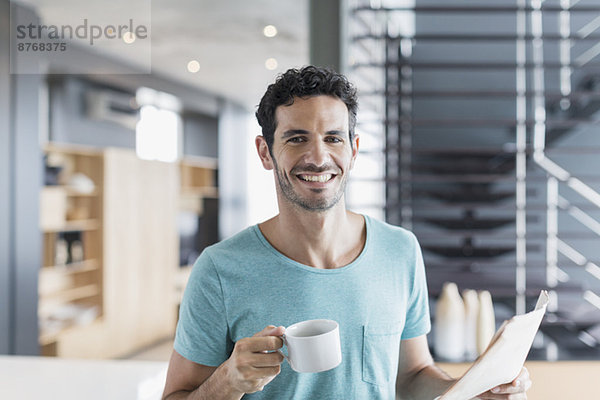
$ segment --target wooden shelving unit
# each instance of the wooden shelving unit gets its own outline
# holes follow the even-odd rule
[[[68,232],[79,231],[89,231],[98,230],[101,224],[98,220],[94,219],[90,219],[86,220],[81,220],[67,221],[64,225],[51,228],[44,229],[44,233]]]
[[[103,210],[102,200],[103,172],[103,152],[84,148],[49,145],[44,148],[47,165],[57,173],[53,178],[47,177],[47,180],[55,180],[43,187],[40,203],[40,226],[43,233],[43,263],[39,275],[39,308],[41,353],[45,355],[56,355],[56,343],[60,338],[62,332],[84,325],[89,324],[103,316],[103,234],[102,230]],[[87,186],[83,187],[74,178],[86,177]],[[91,181],[93,188],[88,185]]]
[[[217,185],[217,178],[216,174],[218,164],[216,159],[205,157],[186,156],[180,163],[181,188],[182,192],[195,190],[205,188],[212,189],[216,189]]]
[[[218,198],[217,179],[217,160],[203,157],[186,157],[180,163],[180,210],[194,212],[199,215],[202,215],[204,211],[202,205],[204,198]]]
[[[93,259],[87,259],[89,260],[84,260],[80,262],[73,262],[68,264],[62,265],[56,265],[46,266],[44,271],[56,271],[60,272],[64,271],[68,271],[72,273],[82,272],[86,272],[99,269],[98,261]]]
[[[187,158],[179,163],[169,163],[141,160],[129,149],[111,148],[92,150],[85,148],[53,145],[43,148],[57,178],[42,190],[40,206],[40,225],[43,236],[43,262],[39,274],[39,288],[40,345],[42,354],[50,356],[85,358],[111,358],[124,356],[156,342],[173,336],[177,312],[173,299],[173,287],[178,288],[177,306],[191,268],[179,267],[177,212],[184,212],[203,229],[204,238],[216,236],[215,218],[218,213],[217,160],[201,158]],[[78,250],[69,252],[69,244],[76,240],[80,242]],[[84,174],[89,180],[79,176],[76,181],[85,183],[80,187],[72,181],[77,174]]]
[[[194,215],[199,218],[205,215],[206,210],[204,209],[205,199],[219,199],[217,178],[218,164],[216,159],[201,157],[193,157],[187,156],[180,163],[180,183],[179,212]],[[176,274],[175,291],[175,301],[178,306],[191,271],[193,261],[190,259],[188,263],[185,263],[180,266]],[[197,250],[202,251],[199,247]]]

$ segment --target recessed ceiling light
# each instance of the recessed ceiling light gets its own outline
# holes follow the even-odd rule
[[[187,66],[187,70],[192,73],[197,73],[200,69],[200,65],[198,61],[196,60],[192,60],[188,62]]]
[[[264,27],[263,32],[264,36],[271,38],[276,36],[278,32],[277,33],[277,28],[273,25],[268,25]]]
[[[135,34],[131,32],[126,32],[123,36],[123,41],[127,44],[132,44],[136,39]]]
[[[265,67],[269,70],[274,70],[277,68],[278,64],[276,59],[274,58],[268,58],[265,62]]]

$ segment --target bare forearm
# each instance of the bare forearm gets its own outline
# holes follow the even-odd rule
[[[213,374],[196,389],[192,391],[178,391],[167,396],[162,400],[238,400],[242,398],[243,394],[230,387],[225,381],[224,376],[223,365],[221,365]]]
[[[445,392],[455,381],[441,369],[433,364],[424,368],[418,372],[402,381],[399,381],[397,386],[398,394],[397,398],[404,400],[431,400]]]

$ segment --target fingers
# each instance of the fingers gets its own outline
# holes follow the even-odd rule
[[[279,349],[283,346],[283,341],[280,337],[276,336],[264,336],[260,337],[245,338],[238,341],[235,346],[239,351],[250,352],[255,353],[259,352],[272,351]]]
[[[273,352],[271,353],[257,353],[253,354],[249,357],[249,361],[252,366],[259,368],[279,366],[283,362],[284,356],[277,352]]]
[[[270,325],[251,337],[243,338],[236,342],[231,356],[227,361],[227,375],[232,387],[242,393],[252,393],[261,390],[279,374],[281,370],[281,364],[284,359],[283,355],[275,351],[279,349],[283,346],[283,341],[280,336],[284,334],[285,328],[281,326],[277,327]]]
[[[485,392],[487,393],[482,394],[475,398],[478,400],[527,400],[527,396],[525,393],[509,394],[492,394],[489,392]]]
[[[285,332],[285,328],[282,326],[276,327],[272,325],[269,325],[259,332],[258,332],[252,336],[254,337],[271,336],[282,336]]]
[[[262,390],[264,386],[270,382],[280,373],[283,356],[277,352],[270,353],[252,352],[245,350],[243,341],[247,339],[243,339],[237,343],[231,356],[227,361],[227,375],[232,387],[242,393],[251,393]],[[247,338],[248,343],[259,340],[270,339],[266,337],[260,338]],[[281,339],[272,336],[272,339]],[[240,342],[243,345],[239,346]]]
[[[280,371],[279,369],[284,357],[276,352],[272,353],[243,353],[231,359],[231,364],[235,369],[235,370],[243,373],[243,379],[251,379],[262,378],[269,375],[275,369],[277,375]]]
[[[272,325],[270,325],[253,335],[252,338],[246,338],[239,341],[236,345],[241,350],[252,352],[265,352],[277,350],[283,347],[283,341],[281,338],[285,331],[283,326],[276,327]]]
[[[530,379],[528,370],[524,366],[519,375],[511,383],[500,385],[497,387],[492,389],[491,392],[494,393],[510,394],[515,393],[522,393],[526,391],[530,388],[532,383]]]
[[[532,383],[530,379],[529,374],[526,368],[523,368],[518,377],[510,383],[497,386],[491,390],[478,396],[477,398],[483,400],[523,400],[527,399],[525,392],[531,387]]]
[[[518,387],[506,388],[501,388],[496,392],[492,390],[484,393],[478,396],[477,399],[484,400],[526,400],[527,397],[524,391],[519,391]]]
[[[508,384],[506,384],[500,385],[495,388],[492,389],[491,392],[494,393],[509,394],[523,392],[523,388],[521,382],[518,380],[516,380]]]

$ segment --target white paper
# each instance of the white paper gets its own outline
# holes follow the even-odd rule
[[[455,384],[448,389],[438,400],[468,400],[499,385],[512,382],[519,374],[523,366],[547,307],[548,301],[548,295],[546,291],[541,291],[535,309],[527,314],[515,316],[509,320],[504,322],[495,334],[487,348],[484,352]]]

